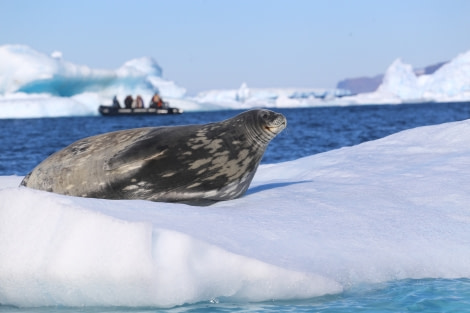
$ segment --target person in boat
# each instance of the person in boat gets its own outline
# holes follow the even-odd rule
[[[121,108],[121,107],[116,95],[115,95],[113,99],[113,102],[112,107],[117,108]]]
[[[151,100],[150,106],[148,107],[153,108],[163,108],[163,101],[161,97],[160,97],[158,93],[155,93]]]
[[[130,95],[129,95],[125,98],[124,102],[126,109],[128,109],[132,108],[133,100],[132,96]]]
[[[134,107],[137,108],[144,108],[144,103],[143,98],[139,95],[138,95],[135,100],[135,104]]]

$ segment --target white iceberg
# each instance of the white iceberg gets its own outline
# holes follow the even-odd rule
[[[0,118],[23,118],[97,115],[99,104],[111,104],[114,94],[122,102],[126,95],[142,95],[147,106],[153,93],[158,91],[171,106],[180,108],[186,111],[201,111],[231,109],[249,109],[257,107],[286,108],[373,104],[394,104],[416,102],[457,102],[470,101],[470,51],[459,55],[432,74],[416,76],[411,66],[398,59],[391,64],[386,73],[383,82],[376,92],[360,94],[352,96],[348,90],[317,88],[253,88],[244,83],[237,89],[203,91],[194,97],[186,96],[186,90],[173,82],[162,78],[162,69],[153,58],[146,57],[130,60],[116,70],[101,70],[67,62],[60,51],[55,51],[49,56],[22,45],[2,45],[0,49]]]
[[[432,74],[416,76],[411,65],[403,63],[400,59],[395,60],[388,68],[384,77],[383,82],[379,87],[376,92],[358,95],[344,100],[348,101],[352,100],[358,103],[373,103],[378,101],[382,102],[397,103],[432,102],[466,102],[470,101],[470,51],[459,55],[449,62],[445,64]]]
[[[339,97],[345,97],[351,94],[345,90],[333,89],[311,88],[249,88],[246,83],[242,83],[239,89],[215,90],[204,91],[200,93],[195,97],[191,98],[194,102],[198,103],[203,107],[214,107],[230,109],[248,109],[258,107],[281,108],[295,108],[328,105],[328,102]]]
[[[274,299],[299,299],[340,292],[358,284],[413,278],[470,278],[470,209],[469,159],[470,151],[470,120],[407,130],[382,139],[278,164],[261,165],[247,194],[239,199],[218,203],[209,207],[195,207],[179,204],[77,198],[17,187],[22,177],[0,176],[0,303],[25,307],[38,306],[145,306],[168,307],[182,304],[209,301],[264,301]]]
[[[184,97],[186,90],[172,82],[162,78],[162,68],[151,58],[140,58],[129,61],[116,70],[108,70],[92,69],[87,66],[74,64],[63,60],[62,54],[58,51],[54,51],[51,56],[38,52],[27,46],[21,45],[2,45],[0,49],[0,117],[7,118],[17,118],[97,115],[99,104],[111,104],[113,96],[117,96],[121,101],[129,94],[135,96],[139,93],[148,104],[153,94],[158,91],[165,99],[179,99]]]

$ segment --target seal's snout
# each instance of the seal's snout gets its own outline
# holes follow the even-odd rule
[[[287,127],[287,120],[284,115],[283,115],[279,113],[275,113],[275,115],[270,118],[271,119],[267,118],[266,121],[265,129],[275,134],[279,133]]]
[[[287,126],[287,120],[284,115],[280,114],[279,115],[274,122],[274,124],[278,125],[278,127],[282,127],[282,129],[286,128]]]

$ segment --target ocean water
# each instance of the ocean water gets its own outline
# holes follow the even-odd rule
[[[123,312],[136,313],[158,312],[167,313],[195,313],[218,312],[258,312],[262,313],[279,312],[314,312],[325,313],[348,312],[372,312],[376,313],[383,312],[424,312],[428,313],[459,312],[470,312],[470,279],[431,279],[411,280],[407,279],[387,283],[357,287],[347,290],[341,294],[337,295],[319,297],[314,299],[298,301],[275,301],[259,303],[228,303],[215,299],[209,302],[183,306],[167,309],[162,309],[147,307],[134,308],[122,307],[58,307],[20,308],[9,306],[0,306],[0,312],[11,313],[71,313],[75,312],[94,313],[119,313]]]
[[[349,146],[376,139],[410,128],[461,120],[470,118],[470,103],[430,103],[426,104],[356,106],[291,109],[275,109],[285,115],[288,121],[288,127],[271,142],[262,160],[263,164],[275,163],[297,159],[306,156],[342,147]],[[10,119],[0,120],[0,175],[25,175],[41,161],[51,154],[79,139],[106,132],[137,127],[195,124],[214,122],[232,117],[242,111],[227,110],[197,113],[193,112],[168,116],[114,117],[83,117],[24,119]]]
[[[259,303],[230,303],[223,299],[214,299],[210,301],[167,309],[114,307],[86,307],[74,308],[62,307],[20,308],[0,305],[0,312],[409,312],[470,312],[470,279],[406,279],[377,284],[355,285],[339,294],[298,301],[274,301]],[[460,104],[423,104],[388,106],[375,106],[277,110],[285,114],[288,120],[288,128],[272,141],[262,163],[276,163],[359,143],[379,138],[406,129],[418,126],[436,124],[470,118],[470,103]],[[114,118],[95,117],[17,120],[0,120],[2,135],[0,139],[0,175],[24,175],[48,155],[80,138],[99,133],[126,128],[157,125],[172,125],[194,123],[204,123],[228,118],[238,113],[233,111],[222,111],[206,113],[190,113],[177,116],[169,116],[137,118],[126,117]]]

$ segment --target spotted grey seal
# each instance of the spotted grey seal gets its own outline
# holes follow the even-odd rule
[[[139,128],[112,132],[81,139],[45,159],[25,177],[21,184],[28,187],[68,195],[86,197],[112,199],[140,199],[169,202],[180,202],[204,205],[214,201],[234,199],[243,195],[248,188],[268,144],[287,124],[286,118],[281,114],[266,110],[250,110],[223,121],[201,125],[193,125]]]

